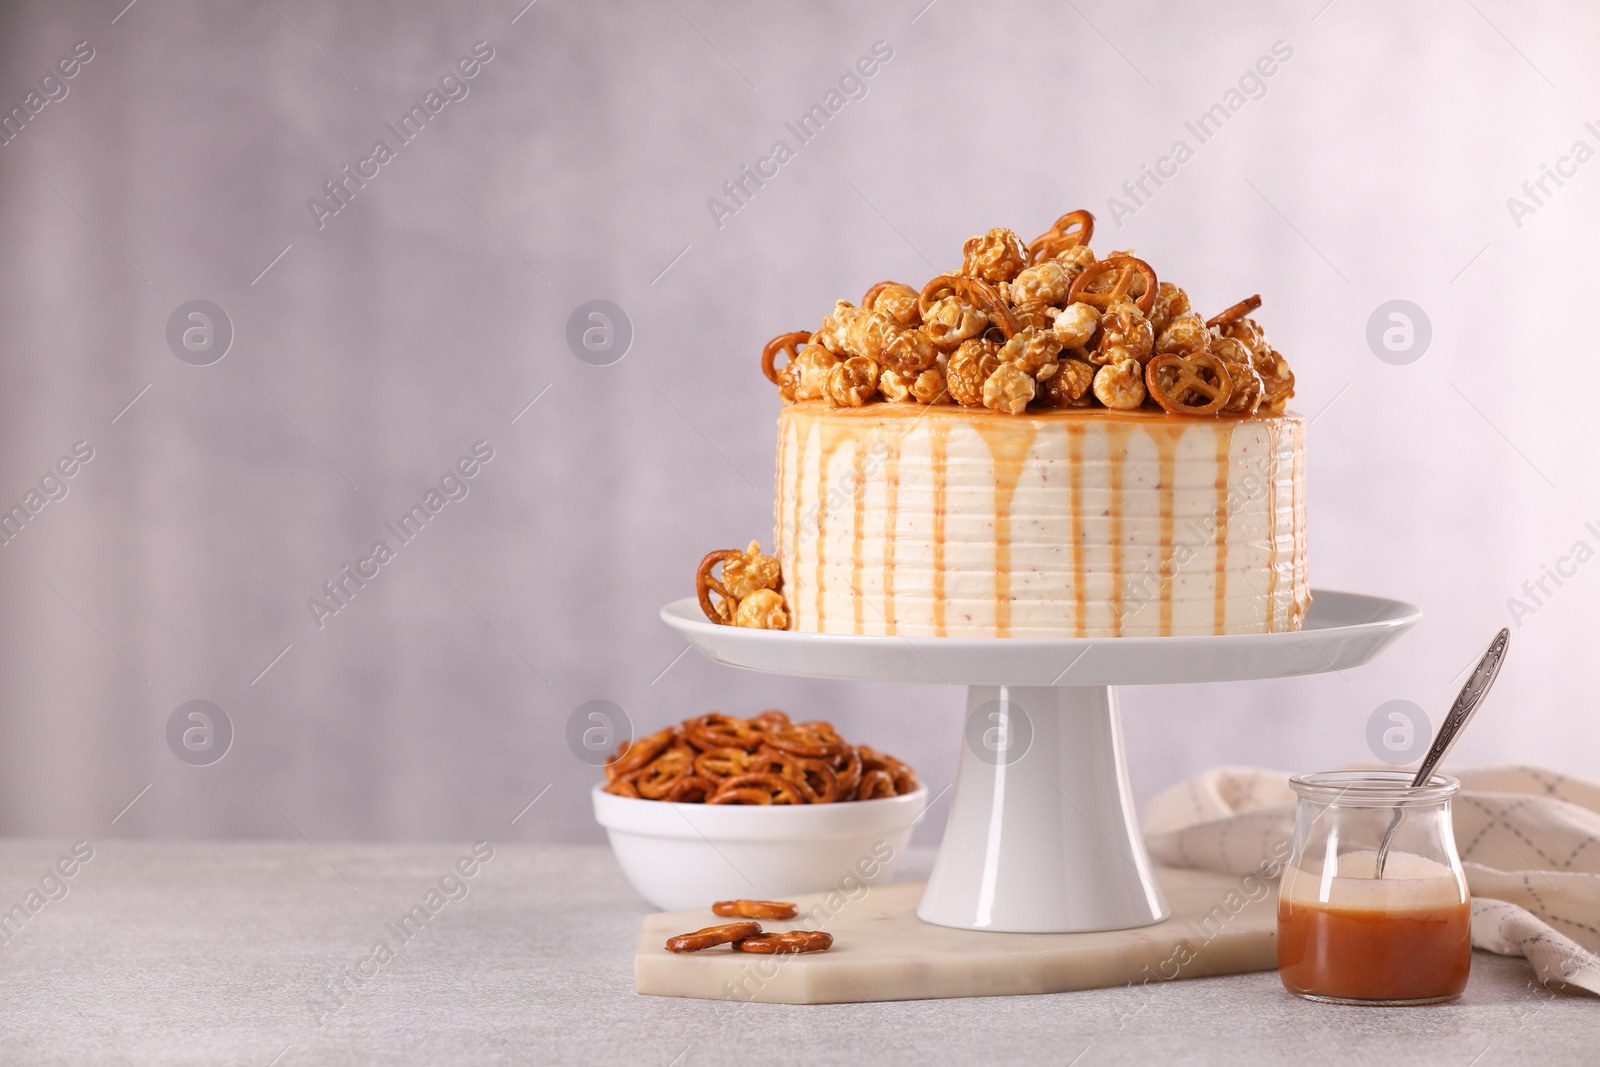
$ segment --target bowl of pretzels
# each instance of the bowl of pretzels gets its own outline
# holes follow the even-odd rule
[[[926,805],[928,795],[909,766],[868,746],[849,744],[826,722],[793,722],[781,711],[769,710],[747,720],[712,712],[625,743],[605,765],[606,782],[593,788],[594,810],[628,879],[643,896],[663,911],[702,907],[709,901],[734,897],[782,897],[837,888],[847,892],[890,878]]]

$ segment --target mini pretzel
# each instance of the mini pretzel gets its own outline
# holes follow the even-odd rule
[[[1225,328],[1244,318],[1261,306],[1262,302],[1261,296],[1257,294],[1246,298],[1206,321],[1207,328]]]
[[[926,317],[934,303],[946,297],[955,296],[987,314],[991,324],[1001,330],[1008,340],[1023,328],[1007,303],[991,285],[977,278],[947,274],[935,277],[922,289],[918,303],[919,312]]]
[[[703,803],[717,790],[717,783],[705,777],[692,774],[687,774],[672,782],[664,791],[662,799],[670,802],[683,803]]]
[[[802,726],[765,730],[769,745],[783,752],[810,759],[832,758],[842,753],[845,743],[829,728],[825,733],[814,728],[820,724],[806,724]]]
[[[799,910],[796,904],[788,902],[741,899],[715,902],[712,906],[712,910],[717,916],[751,919],[788,920],[795,918]]]
[[[1130,300],[1138,306],[1141,312],[1148,314],[1154,304],[1158,291],[1158,281],[1154,270],[1144,261],[1132,256],[1114,256],[1090,265],[1083,270],[1073,282],[1068,295],[1068,302],[1083,302],[1102,309]],[[1113,272],[1117,275],[1111,290],[1098,292],[1090,291],[1089,285],[1102,276]],[[1135,278],[1142,279],[1145,284],[1144,291],[1135,298],[1132,293]]]
[[[1150,395],[1169,413],[1187,415],[1216,415],[1225,406],[1232,391],[1232,381],[1224,363],[1210,352],[1199,351],[1186,355],[1167,353],[1152,358],[1146,367],[1146,386]],[[1205,398],[1205,403],[1195,404],[1190,398],[1197,395]],[[1164,372],[1173,372],[1170,385],[1163,379]],[[1215,380],[1208,380],[1203,374],[1209,372]]]
[[[800,348],[809,342],[812,335],[809,331],[797,331],[778,335],[770,340],[763,349],[761,365],[763,373],[774,384],[780,384],[780,371],[775,365],[776,356],[781,352],[786,355],[788,361],[793,361]]]
[[[735,803],[764,805],[781,804],[802,804],[807,801],[794,782],[775,774],[745,774],[729,777],[723,781],[716,792],[705,802],[709,804]]]
[[[673,727],[669,727],[643,738],[638,738],[622,743],[617,752],[604,766],[609,781],[613,781],[638,771],[666,750],[672,743],[675,731]]]
[[[685,953],[699,951],[719,945],[732,943],[761,935],[762,929],[759,923],[750,921],[719,925],[670,938],[664,944],[668,952]]]
[[[1027,264],[1032,265],[1047,257],[1052,257],[1058,253],[1069,248],[1087,245],[1092,238],[1095,219],[1089,211],[1079,209],[1059,217],[1047,232],[1036,238],[1027,245]]]
[[[833,936],[825,931],[796,930],[779,933],[764,933],[732,942],[734,951],[750,953],[773,954],[786,954],[825,951],[833,945]]]
[[[750,749],[762,742],[763,733],[749,722],[716,712],[712,712],[695,719],[688,720],[682,725],[685,737],[691,744],[705,752],[721,748]]]
[[[723,625],[731,624],[736,601],[718,579],[712,577],[711,572],[716,566],[730,560],[743,558],[744,554],[736,549],[710,551],[702,560],[696,573],[696,588],[698,600],[703,611],[712,622]],[[715,593],[722,598],[720,605],[711,600],[710,593]]]
[[[892,778],[888,772],[882,769],[874,769],[863,773],[857,792],[857,800],[883,799],[896,796]]]

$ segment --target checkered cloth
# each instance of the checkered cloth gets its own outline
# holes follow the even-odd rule
[[[1551,988],[1577,988],[1600,994],[1600,786],[1537,768],[1506,766],[1455,771],[1463,786],[1453,803],[1453,827],[1472,896],[1472,932],[1474,947],[1528,958],[1538,978]],[[1292,832],[1295,797],[1284,773],[1255,768],[1216,768],[1164,791],[1147,805],[1143,827],[1151,856],[1162,865],[1240,874],[1261,872],[1264,859],[1285,857]]]

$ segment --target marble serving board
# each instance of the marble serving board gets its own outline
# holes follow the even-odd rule
[[[1276,965],[1276,891],[1258,880],[1188,870],[1159,869],[1154,873],[1173,911],[1169,920],[1130,930],[1069,934],[1023,934],[961,930],[924,923],[914,914],[924,887],[921,882],[874,886],[854,901],[835,893],[793,897],[802,914],[794,923],[764,922],[766,930],[825,928],[836,937],[828,952],[778,957],[736,953],[726,946],[680,956],[664,950],[670,936],[725,922],[706,909],[651,914],[644,919],[635,959],[635,988],[639,994],[779,1003],[839,1003],[1059,992],[1273,969]]]

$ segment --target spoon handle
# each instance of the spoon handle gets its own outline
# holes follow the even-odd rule
[[[1510,633],[1509,628],[1502,628],[1475,667],[1456,699],[1440,728],[1412,783],[1413,788],[1427,784],[1435,770],[1454,745],[1463,729],[1473,716],[1498,675],[1509,647]]]
[[[1454,702],[1411,784],[1415,789],[1428,783],[1437,767],[1453,746],[1461,732],[1478,708],[1498,675],[1509,646],[1510,633],[1508,628],[1502,628],[1478,662]],[[1388,828],[1382,837],[1376,860],[1376,877],[1382,878],[1387,856],[1395,834],[1404,819],[1404,808],[1396,808]]]

